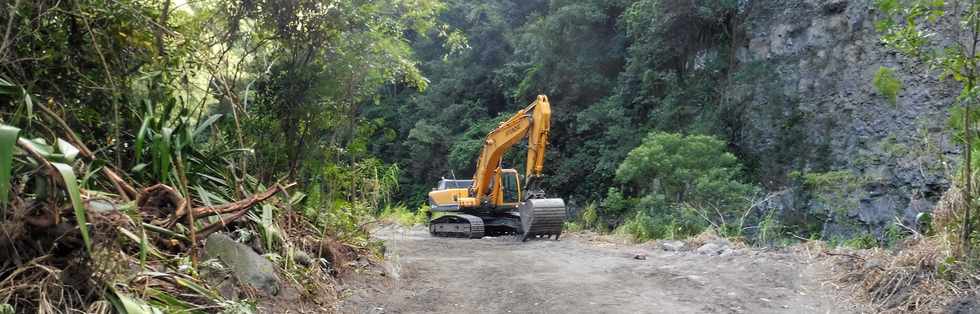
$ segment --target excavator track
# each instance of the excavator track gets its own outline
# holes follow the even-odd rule
[[[442,237],[449,237],[479,239],[483,237],[485,232],[485,228],[483,220],[477,216],[462,214],[452,214],[443,216],[430,221],[429,230],[433,236]]]
[[[548,238],[552,236],[557,240],[561,234],[566,211],[564,201],[558,198],[550,199],[529,199],[519,208],[521,221],[522,231],[521,240],[525,241],[536,238]]]

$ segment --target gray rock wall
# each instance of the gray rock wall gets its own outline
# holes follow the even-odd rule
[[[949,185],[947,173],[956,169],[958,150],[951,142],[946,120],[960,87],[951,80],[940,81],[920,64],[896,54],[880,43],[874,24],[877,13],[871,0],[794,1],[754,0],[749,2],[749,14],[746,38],[738,57],[742,63],[737,88],[730,95],[742,107],[745,124],[737,133],[736,143],[744,155],[759,162],[755,167],[769,188],[776,189],[794,185],[789,174],[848,170],[860,182],[858,190],[843,190],[846,201],[810,191],[793,190],[791,201],[777,201],[783,211],[817,211],[826,214],[829,220],[822,231],[826,237],[870,231],[881,236],[882,229],[896,217],[910,223],[920,211],[929,211]],[[872,85],[875,74],[881,66],[894,68],[904,85],[896,104],[890,104]]]

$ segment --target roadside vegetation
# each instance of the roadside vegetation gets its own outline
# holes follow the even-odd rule
[[[465,47],[465,37],[435,19],[446,7],[441,1],[274,1],[129,1],[16,1],[0,3],[0,164],[0,313],[110,313],[266,312],[275,296],[247,288],[228,295],[220,278],[234,262],[205,254],[204,240],[218,231],[262,254],[274,267],[271,275],[281,279],[278,288],[298,291],[301,299],[284,301],[298,308],[329,311],[338,297],[333,280],[353,267],[352,260],[374,259],[381,245],[370,239],[364,225],[393,200],[401,170],[369,153],[370,137],[386,133],[381,120],[365,118],[363,108],[373,106],[383,86],[400,86],[423,90],[427,83],[416,63],[409,39],[427,38],[454,47]]]
[[[417,209],[412,210],[403,205],[396,205],[394,206],[389,206],[384,208],[379,215],[379,221],[386,223],[393,223],[408,227],[427,224],[430,219],[429,215],[430,213],[428,205],[420,205]]]

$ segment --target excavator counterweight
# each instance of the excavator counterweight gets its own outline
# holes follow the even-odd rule
[[[473,238],[479,238],[485,235],[497,235],[510,234],[519,235],[522,240],[554,236],[556,240],[560,236],[565,215],[565,202],[559,198],[545,198],[545,193],[538,186],[541,179],[550,128],[551,108],[547,96],[539,95],[534,102],[505,121],[487,135],[478,159],[475,175],[472,180],[440,180],[438,187],[429,193],[428,201],[432,212],[443,212],[447,214],[430,221],[430,233],[435,236]],[[524,138],[528,139],[528,151],[523,180],[517,170],[502,168],[501,159],[513,146]]]

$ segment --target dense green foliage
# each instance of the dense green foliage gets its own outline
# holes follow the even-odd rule
[[[458,50],[467,44],[460,32],[435,19],[446,7],[441,1],[342,1],[326,6],[320,1],[213,1],[176,1],[16,1],[4,6],[2,24],[8,26],[0,48],[4,111],[3,121],[32,133],[45,126],[29,122],[41,104],[56,110],[90,147],[99,147],[94,156],[145,184],[166,183],[189,195],[204,188],[215,201],[237,199],[253,189],[258,182],[270,182],[287,177],[300,181],[307,194],[322,195],[311,208],[337,210],[361,206],[377,209],[383,202],[393,202],[392,194],[398,187],[399,168],[374,157],[368,149],[373,137],[396,137],[383,120],[364,117],[365,107],[378,106],[377,96],[387,85],[423,91],[429,82],[422,75],[410,41],[427,40],[447,51]]]
[[[427,39],[450,53],[466,46],[465,36],[436,18],[447,6],[439,0],[329,1],[305,0],[11,1],[0,4],[0,169],[4,201],[0,215],[0,283],[0,303],[11,303],[18,312],[49,309],[91,311],[93,303],[109,301],[121,313],[133,307],[180,312],[239,305],[198,284],[197,233],[232,228],[241,241],[255,240],[292,282],[311,283],[318,267],[300,267],[290,258],[302,243],[286,235],[298,231],[316,239],[340,239],[361,248],[371,247],[362,226],[387,203],[394,203],[401,169],[372,155],[369,145],[375,137],[395,136],[383,120],[365,117],[365,108],[379,105],[378,94],[391,85],[423,92],[427,85],[410,42]],[[272,201],[233,212],[239,216],[180,218],[186,209],[219,207],[267,190],[284,194]],[[164,291],[129,286],[148,270],[169,278],[177,291]],[[121,214],[117,225],[89,218],[96,199],[107,202]],[[24,226],[34,223],[40,228],[31,232],[46,235],[52,225],[64,230],[39,243]],[[81,250],[57,242],[73,240],[72,229],[80,230]],[[170,216],[176,219],[164,228],[152,223]],[[38,287],[36,277],[8,277],[16,275],[51,277]],[[58,289],[59,299],[46,299],[49,289]],[[62,283],[61,271],[79,277]],[[162,191],[169,201],[160,202],[154,191]],[[60,247],[56,258],[50,258],[52,247]],[[225,219],[235,219],[234,226],[225,225]],[[38,266],[46,271],[25,271]]]
[[[655,132],[647,136],[641,145],[631,151],[616,171],[616,180],[624,184],[631,193],[625,198],[617,189],[611,189],[606,198],[608,208],[616,215],[631,214],[623,228],[638,239],[669,238],[682,238],[696,234],[709,227],[736,235],[742,235],[746,213],[752,208],[751,200],[757,193],[756,188],[741,181],[741,166],[735,156],[725,151],[726,143],[712,137],[696,135],[684,136],[676,134]],[[632,212],[622,207],[637,209]]]
[[[897,97],[902,85],[900,81],[895,77],[894,70],[886,67],[881,67],[876,73],[873,80],[873,84],[877,90],[885,96],[890,103],[894,105],[897,104]]]
[[[740,1],[699,2],[666,0],[614,1],[520,1],[496,0],[479,2],[449,1],[440,19],[467,34],[469,49],[453,52],[434,40],[416,40],[414,45],[430,83],[423,94],[401,85],[388,89],[381,101],[393,103],[394,108],[367,108],[368,116],[386,122],[396,136],[374,136],[372,151],[386,161],[401,165],[401,198],[409,203],[419,202],[440,177],[471,177],[483,137],[501,121],[540,94],[548,94],[554,107],[550,148],[546,158],[546,191],[567,200],[574,209],[599,200],[583,210],[586,228],[614,228],[639,213],[663,220],[681,219],[686,235],[731,218],[730,212],[742,210],[753,187],[742,183],[740,164],[728,148],[739,119],[736,107],[723,97],[724,85],[736,71],[735,44],[742,35],[741,14],[746,8]],[[695,163],[673,173],[656,173],[663,186],[654,187],[643,178],[683,160]],[[523,146],[505,157],[505,164],[522,167]],[[636,149],[651,130],[715,136],[651,135],[642,148]],[[710,219],[701,218],[693,208],[711,211]],[[666,156],[676,158],[657,165],[652,161]],[[668,145],[667,151],[655,152],[657,145]],[[712,164],[707,173],[695,168]],[[722,216],[713,207],[722,207]]]
[[[731,44],[741,31],[737,14],[742,9],[736,1],[704,3],[654,0],[632,1],[491,1],[450,1],[440,19],[468,34],[469,49],[452,56],[440,43],[424,40],[414,42],[430,84],[423,94],[404,88],[391,88],[383,99],[392,102],[394,108],[370,110],[369,116],[385,120],[397,136],[393,138],[375,137],[374,152],[388,161],[398,163],[402,169],[402,197],[407,200],[420,200],[440,176],[471,177],[480,140],[501,119],[529,103],[536,94],[548,94],[555,109],[551,144],[546,163],[546,189],[581,206],[586,201],[603,197],[612,184],[618,166],[650,130],[712,134],[727,140],[733,118],[718,86],[732,71],[735,62]],[[512,158],[509,165],[523,165]]]

